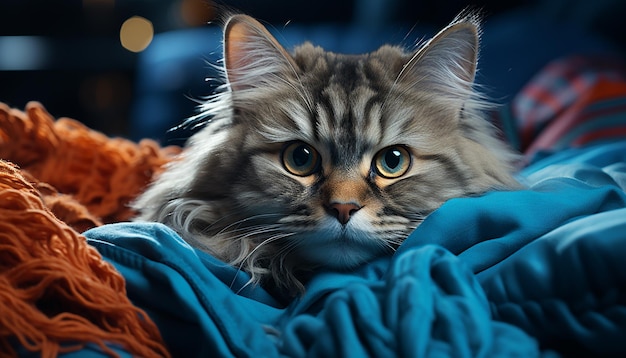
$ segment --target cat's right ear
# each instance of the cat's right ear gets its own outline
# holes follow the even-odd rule
[[[476,70],[479,46],[480,22],[478,14],[470,12],[460,14],[454,21],[422,46],[418,50],[405,66],[399,77],[408,81],[419,87],[427,89],[443,98],[451,99],[460,106],[473,94],[473,86]]]
[[[224,28],[224,59],[227,78],[232,91],[255,88],[266,88],[280,82],[286,76],[296,75],[297,67],[292,58],[264,26],[250,16],[244,15],[233,15],[227,21]]]

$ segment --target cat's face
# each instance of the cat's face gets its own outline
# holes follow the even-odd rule
[[[251,94],[257,98],[247,98],[245,108],[239,110],[235,122],[242,128],[231,141],[241,142],[240,152],[231,154],[241,165],[236,165],[231,196],[239,219],[266,214],[265,222],[280,225],[282,231],[294,234],[282,241],[289,244],[290,255],[300,260],[337,268],[348,267],[364,262],[396,247],[418,224],[425,216],[448,198],[463,195],[469,190],[464,165],[455,152],[456,128],[459,108],[438,108],[428,99],[407,91],[406,85],[394,83],[408,57],[396,49],[386,48],[368,56],[358,57],[329,54],[307,45],[298,49],[292,58],[299,71],[297,79],[287,78],[290,84]],[[201,178],[201,186],[208,184]]]
[[[415,52],[407,52],[395,47],[386,46],[371,54],[356,56],[333,54],[306,43],[289,55],[258,22],[246,16],[231,17],[225,28],[225,69],[230,90],[205,105],[205,109],[212,117],[206,128],[193,137],[184,157],[172,166],[138,202],[144,218],[166,222],[193,244],[259,275],[270,273],[285,286],[299,285],[293,272],[319,267],[338,269],[350,268],[394,250],[425,217],[448,199],[514,185],[508,161],[511,157],[505,148],[491,136],[491,129],[480,115],[482,103],[472,91],[478,45],[477,28],[471,18],[453,24]]]

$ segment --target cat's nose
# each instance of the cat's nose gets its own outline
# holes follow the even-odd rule
[[[327,206],[328,212],[337,218],[342,225],[346,225],[350,219],[352,215],[362,208],[361,206],[355,203],[346,203],[334,202]]]

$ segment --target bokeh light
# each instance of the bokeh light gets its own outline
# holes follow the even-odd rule
[[[148,20],[139,16],[133,16],[125,21],[122,25],[120,31],[120,40],[123,47],[128,50],[134,52],[142,52],[151,42],[154,35],[154,29],[152,23]]]

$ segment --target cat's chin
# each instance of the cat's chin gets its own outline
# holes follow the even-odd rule
[[[336,225],[324,229],[304,234],[300,239],[300,243],[297,256],[302,260],[313,266],[322,267],[334,270],[349,270],[374,259],[384,254],[387,250],[385,246],[372,234],[366,231],[360,230],[350,226],[344,227]]]
[[[372,250],[365,250],[361,247],[338,245],[332,246],[325,246],[307,251],[305,259],[311,266],[340,271],[344,271],[353,269],[380,256],[383,252],[379,246]]]

